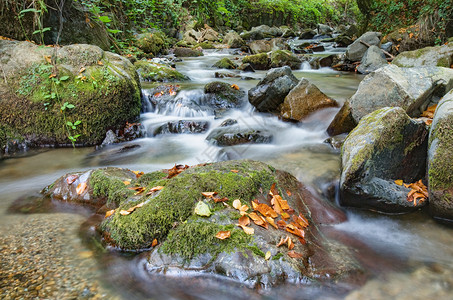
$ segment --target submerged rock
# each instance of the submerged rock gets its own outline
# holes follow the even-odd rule
[[[303,77],[296,86],[286,96],[282,105],[280,114],[282,118],[294,121],[300,121],[307,116],[312,113],[323,108],[339,106],[336,101],[328,97],[323,93],[313,84]]]
[[[170,134],[185,134],[202,133],[207,131],[209,127],[209,121],[187,120],[180,120],[178,121],[170,121],[163,124],[158,127],[154,130],[153,135]]]
[[[68,136],[76,136],[76,144],[85,145],[101,144],[108,129],[117,129],[123,127],[126,122],[134,122],[139,116],[141,104],[139,79],[134,67],[127,59],[116,54],[104,51],[96,46],[80,44],[65,46],[57,49],[51,48],[42,48],[28,42],[0,40],[0,55],[3,59],[0,63],[4,79],[0,80],[0,119],[8,128],[6,140],[20,138],[28,141],[33,147],[52,146],[69,146],[71,142]],[[76,129],[66,127],[66,120],[73,123],[80,122]],[[54,54],[55,67],[50,61]],[[60,108],[67,102],[64,111]],[[10,136],[14,132],[19,136]]]
[[[286,66],[285,67],[277,68],[271,70],[267,72],[265,78],[258,83],[256,87],[250,89],[248,93],[249,101],[259,112],[277,112],[280,105],[284,100],[287,94],[297,85],[299,81],[292,73],[290,67]]]
[[[229,126],[225,127],[220,127],[213,130],[206,138],[206,140],[218,146],[231,146],[243,144],[255,144],[268,143],[272,142],[273,136],[268,130],[262,129],[244,128],[240,126]]]
[[[410,118],[402,108],[383,108],[363,117],[355,129],[348,135],[342,147],[342,170],[340,182],[340,201],[342,205],[368,208],[391,213],[412,210],[427,203],[420,201],[415,205],[407,200],[408,188],[395,184],[394,180],[402,180],[406,183],[412,183],[424,177],[426,164],[427,139],[428,133],[424,123]]]
[[[445,45],[433,47],[428,47],[412,51],[403,52],[396,56],[392,63],[400,67],[410,67],[429,66],[433,66],[450,68],[453,64],[453,43],[451,42]]]
[[[444,220],[453,221],[453,149],[453,90],[446,94],[439,103],[435,113],[430,132],[428,158],[428,185],[430,208],[430,212],[433,217],[440,220]]]

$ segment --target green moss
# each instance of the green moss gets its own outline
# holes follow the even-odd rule
[[[238,220],[241,216],[239,212],[235,211],[231,211],[228,215],[228,217],[232,220]]]
[[[23,137],[7,124],[1,124],[0,122],[0,153],[4,150],[8,142],[8,141],[15,140],[21,142],[25,139]]]
[[[145,61],[138,61],[134,63],[134,65],[139,75],[142,80],[162,82],[179,81],[187,80],[187,77],[176,70],[168,66],[149,62]]]
[[[213,43],[208,42],[204,42],[197,44],[192,47],[195,49],[199,47],[203,49],[215,49],[214,45],[211,44]]]
[[[213,66],[213,67],[227,69],[236,69],[236,66],[230,59],[226,58],[222,58],[222,59],[216,62]]]
[[[271,63],[271,67],[274,68],[286,66],[290,66],[292,69],[299,68],[301,64],[301,60],[295,55],[291,52],[286,50],[277,50],[272,52],[270,57]]]
[[[168,47],[169,49],[168,39],[164,33],[155,31],[157,32],[142,34],[137,37],[137,47],[146,53],[151,53],[154,55],[162,54],[166,54]]]
[[[249,248],[248,244],[252,241],[252,237],[246,234],[241,230],[237,229],[234,225],[228,225],[224,226],[199,220],[189,220],[174,230],[170,232],[167,239],[161,246],[160,251],[167,254],[178,254],[187,259],[190,259],[204,253],[209,253],[214,257],[223,252],[231,252],[244,249]],[[231,235],[230,238],[223,240],[216,238],[216,234],[220,231],[230,231]]]
[[[251,245],[253,246],[247,246],[246,248],[252,251],[252,253],[256,255],[264,258],[265,257],[265,253],[259,248],[255,245]]]
[[[131,190],[127,189],[123,181],[116,177],[113,177],[112,174],[107,175],[105,169],[100,169],[93,172],[90,178],[90,182],[89,182],[93,189],[93,196],[98,197],[107,197],[107,205],[110,207],[116,207],[123,201],[135,193]]]
[[[139,249],[148,247],[155,237],[160,241],[164,240],[169,232],[176,224],[180,224],[188,219],[193,213],[195,203],[202,198],[201,193],[208,191],[217,191],[220,197],[228,197],[231,204],[235,198],[247,202],[251,201],[261,190],[267,191],[275,180],[273,174],[265,164],[255,162],[244,161],[213,164],[188,169],[177,176],[170,179],[165,179],[166,183],[164,188],[155,196],[150,196],[146,201],[145,205],[128,216],[121,216],[118,211],[122,209],[127,209],[133,205],[129,203],[122,203],[116,213],[102,223],[101,227],[118,246],[124,249]],[[238,173],[231,172],[234,168]]]
[[[163,172],[159,171],[154,171],[156,172],[147,173],[141,176],[140,177],[137,181],[137,183],[141,186],[147,186],[152,187],[160,185],[159,182],[165,182],[164,178],[168,175],[167,174]]]
[[[429,148],[434,140],[437,140],[434,156],[429,163],[429,169],[428,173],[429,177],[429,185],[432,190],[448,190],[453,189],[453,170],[451,163],[453,160],[453,116],[451,114],[447,117],[439,120],[435,128],[432,129],[432,134],[430,135]]]
[[[278,253],[272,257],[272,260],[279,260],[282,256],[283,258],[283,254],[280,252]]]
[[[242,60],[243,63],[249,63],[254,68],[259,70],[263,70],[268,68],[269,66],[269,59],[266,53],[259,53],[261,54],[252,55],[244,57]]]

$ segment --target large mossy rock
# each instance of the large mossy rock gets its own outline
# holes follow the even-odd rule
[[[139,79],[134,67],[127,59],[109,52],[105,52],[96,46],[79,44],[55,48],[39,47],[31,43],[0,40],[0,65],[3,75],[0,85],[0,122],[27,140],[30,146],[40,146],[47,145],[60,146],[70,144],[69,135],[74,136],[78,135],[76,143],[83,145],[92,145],[101,143],[108,129],[120,129],[127,123],[135,121],[139,116],[141,105]],[[78,120],[82,122],[74,129],[65,127],[67,121],[74,123]],[[64,111],[60,108],[67,103]]]
[[[271,70],[267,72],[265,78],[260,81],[257,86],[249,90],[248,93],[249,102],[260,112],[278,112],[279,107],[283,102],[287,94],[298,84],[299,80],[292,74],[290,67],[286,66],[285,67],[277,68]]]
[[[430,132],[428,156],[428,180],[430,211],[433,217],[442,220],[453,221],[453,129],[453,89],[448,94],[443,97],[437,107]]]
[[[157,31],[155,32],[145,33],[137,35],[137,47],[146,53],[152,53],[155,57],[159,54],[167,54],[169,46],[167,41],[168,37],[162,32]]]
[[[182,47],[176,47],[174,50],[174,55],[177,57],[194,57],[203,56],[203,52],[195,49],[186,48]]]
[[[239,35],[236,31],[230,30],[225,36],[223,40],[223,43],[227,44],[230,48],[239,48],[245,45],[245,42]]]
[[[282,105],[280,114],[283,119],[295,121],[300,121],[312,113],[318,110],[329,107],[334,107],[338,106],[337,102],[324,94],[313,84],[303,77],[296,86],[286,96]]]
[[[233,86],[227,83],[218,81],[214,81],[204,86],[205,100],[205,104],[218,110],[223,109],[239,108],[244,104],[245,92],[239,89],[237,89]]]
[[[351,249],[333,240],[326,240],[323,230],[331,231],[332,225],[346,220],[343,212],[314,196],[289,173],[279,171],[264,163],[246,160],[199,165],[186,169],[176,176],[167,176],[170,170],[151,172],[137,178],[127,170],[108,168],[90,172],[86,194],[94,189],[105,198],[114,197],[115,210],[109,212],[98,227],[104,238],[103,242],[123,250],[146,251],[144,265],[136,266],[152,273],[168,274],[174,271],[181,275],[188,275],[194,272],[224,276],[250,286],[263,286],[268,287],[288,282],[297,283],[309,280],[325,280],[361,276],[363,272]],[[284,208],[289,217],[285,223],[296,222],[289,226],[290,232],[302,215],[308,224],[303,230],[303,240],[286,230],[282,222],[275,228],[268,223],[266,228],[253,224],[246,226],[255,233],[249,235],[236,225],[240,216],[239,211],[233,208],[233,201],[239,199],[242,205],[248,205],[247,214],[253,211],[251,200],[255,199],[264,205],[272,205],[268,193],[274,183],[278,194],[286,200],[290,210]],[[66,191],[59,186],[68,186],[67,175],[56,182],[47,194],[58,200],[65,197],[55,198],[55,189],[61,189],[61,195]],[[289,235],[295,247],[290,251],[286,245],[276,247],[277,242]],[[217,192],[218,199],[225,198],[223,202],[216,202],[211,198],[202,196],[203,192]],[[222,240],[215,237],[221,231],[230,231],[230,237]],[[137,193],[127,187],[144,187],[144,192]],[[283,220],[280,214],[275,214],[273,224]],[[157,247],[150,248],[155,238],[158,243]],[[155,186],[160,186],[160,191],[150,192]],[[66,193],[66,200],[75,194]],[[126,185],[120,180],[129,180],[130,184]],[[121,196],[122,189],[130,192]],[[115,172],[110,179],[107,172]],[[93,185],[95,173],[98,178]],[[115,188],[113,182],[117,182],[119,187]]]
[[[188,77],[180,73],[180,72],[173,68],[164,64],[155,63],[147,61],[141,60],[135,62],[134,65],[140,78],[140,80],[145,81],[165,82],[180,81],[188,80]]]
[[[270,60],[267,54],[265,53],[259,53],[261,54],[249,55],[247,56],[242,59],[242,63],[251,65],[253,69],[258,70],[268,70],[270,67]]]
[[[271,68],[276,68],[285,66],[289,66],[292,69],[299,69],[302,63],[302,60],[297,56],[290,51],[284,50],[276,50],[271,53],[270,58]]]
[[[419,202],[415,205],[407,200],[408,188],[395,184],[394,180],[402,180],[406,183],[412,183],[424,177],[425,173],[428,132],[423,122],[411,119],[402,108],[388,108],[378,110],[363,117],[355,129],[348,135],[342,147],[342,170],[340,182],[340,201],[342,205],[373,209],[381,211],[393,213],[410,210],[426,204],[426,202]]]
[[[392,63],[400,67],[408,67],[429,66],[433,66],[450,68],[453,64],[453,44],[451,42],[445,45],[433,47],[428,47],[416,50],[403,52],[396,56]]]
[[[380,46],[381,33],[379,32],[366,32],[356,40],[350,45],[347,48],[347,50],[345,54],[346,59],[350,61],[360,61],[368,48],[368,47],[364,45],[364,44],[360,42],[362,41],[370,45]]]
[[[222,58],[213,65],[213,67],[224,69],[236,69],[237,67],[235,63],[233,62],[228,58]]]

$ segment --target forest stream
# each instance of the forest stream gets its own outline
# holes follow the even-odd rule
[[[195,275],[191,277],[153,275],[146,273],[138,262],[141,257],[99,251],[88,236],[92,228],[87,218],[93,213],[88,210],[60,204],[50,212],[27,214],[10,213],[9,208],[16,199],[35,194],[61,176],[71,172],[107,166],[114,166],[146,172],[170,168],[177,164],[193,165],[221,160],[246,158],[265,162],[276,168],[290,172],[314,193],[324,197],[335,194],[332,183],[338,182],[340,171],[340,152],[324,141],[329,137],[325,131],[339,108],[329,108],[316,112],[301,123],[283,122],[273,115],[256,112],[249,103],[239,110],[231,110],[219,116],[192,109],[184,109],[184,103],[201,95],[206,84],[218,80],[237,85],[244,92],[252,88],[265,76],[265,71],[247,73],[236,70],[230,71],[246,78],[229,78],[215,79],[214,74],[220,70],[211,67],[219,59],[227,57],[233,60],[237,57],[231,49],[204,50],[204,56],[184,59],[176,64],[176,69],[191,79],[170,84],[179,86],[178,98],[180,102],[168,107],[154,108],[148,101],[148,96],[154,94],[155,83],[142,82],[143,101],[147,110],[142,113],[140,122],[146,129],[147,137],[98,149],[92,148],[68,148],[37,150],[22,156],[0,161],[0,230],[1,234],[0,283],[2,299],[30,299],[43,294],[53,299],[286,299],[453,299],[453,229],[436,223],[423,210],[401,215],[385,215],[367,211],[344,208],[349,220],[335,226],[353,246],[371,275],[366,282],[334,282],[326,284],[286,284],[270,289],[252,289],[221,276]],[[314,70],[305,62],[300,69],[292,72],[298,78],[307,78],[327,95],[342,104],[355,92],[363,76],[324,68]],[[242,128],[264,128],[274,136],[270,143],[218,147],[207,142],[206,138],[212,130],[227,119],[235,119]],[[181,120],[208,121],[208,131],[196,134],[153,134],[158,127],[167,122]],[[320,55],[328,54],[332,49],[327,47]]]

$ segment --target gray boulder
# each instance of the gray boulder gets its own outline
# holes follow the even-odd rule
[[[273,68],[283,67],[284,66],[288,66],[292,69],[299,69],[302,63],[301,59],[297,56],[291,52],[286,50],[276,50],[271,53],[270,57],[271,63],[270,67]]]
[[[434,66],[450,68],[453,63],[453,44],[451,42],[445,45],[433,47],[428,47],[412,51],[408,51],[401,53],[397,56],[395,58],[392,63],[400,67],[406,67],[429,66]]]
[[[190,29],[183,34],[183,41],[184,41],[189,44],[193,45],[197,44],[202,34],[199,32],[193,29]]]
[[[283,67],[273,69],[267,72],[265,78],[258,83],[256,87],[250,89],[248,93],[249,101],[259,112],[277,112],[280,105],[288,93],[297,85],[299,81],[292,73],[290,67],[285,66]]]
[[[453,90],[446,94],[439,103],[435,113],[430,132],[428,156],[428,185],[430,208],[430,212],[433,217],[437,219],[453,221],[453,217],[453,134]]]
[[[202,133],[208,130],[209,126],[209,121],[191,120],[178,120],[176,121],[169,121],[162,124],[155,129],[153,133],[154,136],[164,134],[191,134]]]
[[[259,25],[261,26],[254,27],[249,31],[242,32],[240,35],[244,40],[258,40],[266,38],[278,37],[282,35],[282,33],[283,33],[281,29],[277,27],[270,27],[267,25]]]
[[[257,40],[250,42],[248,45],[252,54],[256,54],[269,52],[272,50],[272,46],[270,41],[266,40]]]
[[[281,108],[280,114],[283,119],[295,121],[300,121],[310,114],[320,109],[330,107],[334,107],[338,106],[336,101],[328,97],[323,93],[313,84],[303,77],[295,88],[293,88],[285,98]]]
[[[361,36],[350,45],[348,47],[345,55],[346,59],[350,60],[351,61],[360,61],[368,48],[368,47],[361,43],[361,41],[368,43],[370,45],[380,46],[381,33],[379,32],[367,32]]]
[[[415,205],[407,200],[407,195],[410,190],[403,185],[398,185],[393,181],[402,179],[404,183],[412,183],[424,177],[428,136],[424,122],[411,119],[402,108],[394,107],[395,108],[386,107],[365,116],[348,136],[345,141],[342,148],[342,171],[340,181],[341,205],[375,209],[381,211],[393,213],[415,209],[427,203],[420,201]]]
[[[333,29],[329,26],[324,24],[317,24],[317,31],[318,35],[328,35],[332,33],[333,33]]]
[[[260,129],[252,128],[236,125],[231,126],[215,128],[206,138],[206,140],[218,146],[231,146],[243,144],[257,144],[268,143],[272,142],[273,137],[272,133],[264,129]]]
[[[387,61],[384,54],[380,48],[376,46],[370,46],[372,47],[368,48],[363,57],[362,56],[361,64],[358,66],[357,71],[363,74],[368,74],[378,69],[383,66],[387,65]]]
[[[244,40],[240,37],[238,33],[232,30],[230,30],[225,36],[223,40],[223,43],[227,44],[230,48],[239,48],[245,45],[245,44]]]

